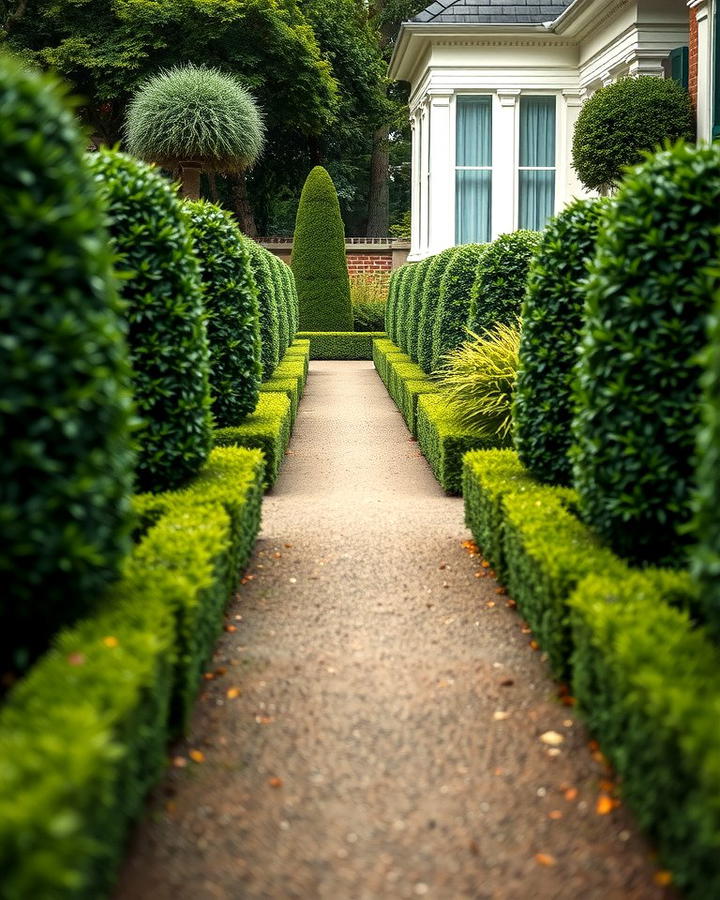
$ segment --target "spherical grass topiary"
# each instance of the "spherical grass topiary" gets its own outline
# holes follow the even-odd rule
[[[694,473],[695,438],[700,416],[700,365],[697,359],[706,342],[706,327],[713,296],[720,287],[718,210],[720,206],[720,145],[697,148],[681,144],[656,155],[627,175],[602,224],[586,290],[586,321],[582,336],[576,395],[574,475],[582,516],[614,550],[632,562],[683,565],[688,535],[678,533],[688,520]]]
[[[300,308],[300,331],[353,331],[353,319],[345,245],[345,234],[336,189],[326,169],[319,166],[311,171],[303,188],[297,215],[291,266],[295,276]]]
[[[195,251],[201,262],[203,290],[210,357],[210,383],[213,415],[217,427],[232,427],[241,423],[257,407],[261,369],[259,319],[256,287],[247,246],[230,213],[206,201],[187,201],[186,207],[190,220]]]
[[[525,295],[528,273],[531,261],[540,244],[541,236],[539,232],[520,230],[502,235],[489,245],[480,260],[476,280],[471,293],[470,329],[479,334],[497,324],[510,324],[519,317]]]
[[[89,164],[107,209],[112,244],[119,258],[118,268],[123,276],[121,287],[125,305],[135,401],[142,421],[137,437],[139,444],[137,477],[139,489],[154,492],[176,488],[195,475],[206,460],[212,444],[212,422],[208,378],[209,360],[199,265],[195,255],[189,225],[181,203],[170,183],[148,165],[116,151],[104,150],[88,155]]]
[[[428,271],[422,294],[418,326],[417,355],[418,363],[427,374],[432,372],[434,326],[438,310],[442,279],[456,251],[454,246],[436,255]]]
[[[648,76],[626,78],[598,90],[582,107],[575,129],[572,154],[573,166],[583,184],[590,190],[607,191],[619,182],[624,168],[640,162],[643,151],[649,151],[661,146],[667,141],[695,140],[695,118],[691,99],[687,90],[672,80]]]
[[[405,327],[406,351],[414,362],[418,363],[418,344],[419,322],[423,296],[429,273],[436,257],[432,256],[419,262],[413,279],[409,287],[409,296],[405,311]]]
[[[199,195],[201,171],[236,172],[251,166],[262,152],[265,130],[262,115],[255,102],[238,78],[209,67],[188,64],[164,71],[148,79],[139,89],[129,104],[125,129],[128,148],[133,155],[170,169],[181,167],[185,195],[196,199]]]
[[[572,467],[569,457],[574,409],[572,388],[585,301],[584,286],[588,264],[594,256],[601,216],[609,201],[597,200],[577,200],[548,223],[530,270],[526,297],[522,307],[523,328],[520,349],[520,365],[513,416],[515,444],[522,462],[539,481],[568,486],[572,480]]]
[[[430,368],[432,372],[437,371],[446,355],[460,346],[467,337],[466,329],[469,321],[472,289],[476,281],[480,259],[489,245],[485,244],[468,244],[457,247],[445,271],[441,282],[439,302],[433,327],[433,344]]]
[[[253,241],[247,238],[247,243],[250,254],[251,264],[258,292],[261,351],[262,379],[267,380],[271,377],[280,360],[280,328],[273,274],[269,257],[270,253]]]
[[[116,577],[121,559],[130,549],[130,503],[134,460],[130,439],[131,404],[129,363],[101,206],[83,159],[83,140],[62,89],[53,79],[34,73],[8,56],[0,56],[0,270],[0,433],[3,449],[0,461],[0,574],[3,590],[0,613],[0,672],[24,667],[47,646],[56,630],[90,611],[102,598],[104,586]]]

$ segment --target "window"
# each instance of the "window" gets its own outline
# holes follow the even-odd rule
[[[492,153],[492,99],[488,96],[458,96],[457,101],[456,126],[456,240],[457,244],[489,242],[491,235]]]
[[[555,202],[556,154],[556,100],[554,96],[529,96],[520,98],[520,145],[519,168],[519,228],[539,231],[543,229],[548,219],[554,214]]]
[[[671,51],[668,58],[669,62],[665,75],[687,90],[689,84],[689,47],[683,46]]]

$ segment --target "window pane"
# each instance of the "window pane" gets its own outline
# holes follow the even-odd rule
[[[492,166],[492,116],[491,97],[459,96],[457,100],[457,143],[456,162],[457,166]]]
[[[482,243],[490,240],[491,218],[491,182],[492,174],[490,170],[458,170],[456,184],[456,240],[457,244],[472,243]]]
[[[556,127],[555,123],[556,107],[555,97],[521,97],[520,106],[520,166],[555,167],[555,141]]]
[[[534,171],[520,171],[519,228],[539,231],[544,228],[549,218],[554,214],[555,172],[546,170]]]

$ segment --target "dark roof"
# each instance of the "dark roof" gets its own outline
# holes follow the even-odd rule
[[[574,0],[437,0],[410,21],[417,23],[446,24],[540,24],[555,20]]]

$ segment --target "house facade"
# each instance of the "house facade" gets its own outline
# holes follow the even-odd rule
[[[571,165],[572,134],[583,102],[597,89],[624,76],[646,74],[688,81],[690,25],[686,0],[437,0],[416,18],[402,25],[391,63],[391,77],[409,82],[413,153],[411,259],[420,259],[456,244],[487,241],[518,228],[539,229],[573,197],[586,195]],[[691,5],[711,6],[720,0],[691,0]]]
[[[689,0],[688,5],[690,12],[689,63],[689,87],[697,109],[698,131],[698,139],[708,141],[720,138],[720,0]]]

